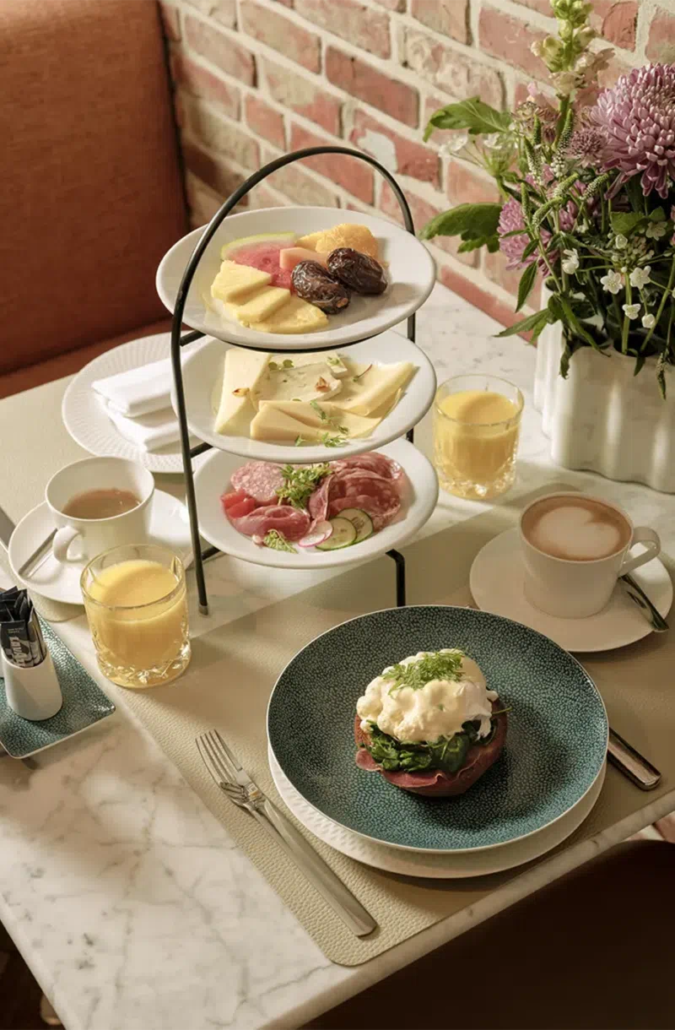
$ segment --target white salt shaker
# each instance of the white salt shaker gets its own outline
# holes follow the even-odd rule
[[[2,656],[2,672],[4,677],[6,698],[9,706],[17,715],[30,721],[39,721],[49,719],[59,711],[63,703],[63,698],[51,655],[48,650],[41,664],[31,667],[20,667],[9,660],[4,652],[0,652]]]

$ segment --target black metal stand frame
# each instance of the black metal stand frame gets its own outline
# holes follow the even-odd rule
[[[208,601],[204,572],[204,561],[220,553],[217,547],[201,548],[192,459],[211,448],[211,444],[203,443],[191,448],[181,364],[181,349],[206,335],[198,330],[182,334],[182,320],[189,290],[199,263],[209,243],[223,220],[251,189],[272,173],[288,164],[314,156],[330,154],[344,155],[364,161],[373,167],[386,179],[398,201],[406,230],[414,235],[415,231],[411,212],[404,194],[391,173],[372,157],[350,148],[333,146],[302,149],[274,160],[249,177],[224,203],[208,224],[192,255],[183,275],[176,299],[171,336],[171,355],[184,470],[200,610],[202,614],[208,615]],[[406,605],[405,557],[395,549],[386,554],[394,560],[396,568],[396,603],[398,607]],[[414,344],[416,331],[414,314],[407,319],[407,337]],[[306,351],[333,350],[333,345],[319,348],[308,345]],[[411,443],[415,437],[412,428],[405,436]],[[271,353],[288,353],[271,347]]]

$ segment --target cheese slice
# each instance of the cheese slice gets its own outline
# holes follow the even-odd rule
[[[371,412],[369,418],[381,421],[389,415],[392,410],[396,407],[403,393],[402,389],[398,389],[393,397],[387,399],[383,404],[379,406]]]
[[[291,401],[295,400],[308,403],[314,400],[327,400],[337,394],[342,388],[342,381],[332,376],[329,366],[324,361],[291,367],[269,368],[256,387],[252,399],[255,408],[263,400]],[[282,359],[278,359],[276,364],[280,364]]]
[[[265,286],[245,298],[243,302],[236,306],[234,312],[236,318],[242,325],[249,326],[253,323],[258,322],[271,316],[288,302],[291,296],[289,289],[278,287]]]
[[[326,430],[314,427],[294,418],[282,411],[270,406],[262,407],[250,423],[250,434],[252,439],[273,442],[288,442],[295,443],[300,437],[304,442],[311,443],[320,442]]]
[[[343,378],[349,374],[349,370],[339,354],[333,351],[319,353],[311,352],[306,352],[293,355],[293,364],[296,366],[318,362],[324,362],[329,365],[331,373],[335,378]]]
[[[260,332],[284,334],[301,334],[326,328],[328,324],[328,316],[316,306],[307,302],[296,296],[291,296],[289,302],[271,316],[253,324],[249,327]]]
[[[268,285],[272,278],[271,274],[249,266],[241,265],[225,259],[211,286],[211,297],[226,303],[239,300],[262,286]]]
[[[255,414],[251,399],[251,394],[265,372],[270,355],[266,353],[235,348],[230,348],[226,353],[221,394],[214,424],[215,432],[230,435],[248,435],[251,421]]]
[[[332,399],[335,406],[344,411],[364,416],[368,416],[382,408],[405,386],[413,374],[414,366],[408,362],[386,365],[361,366],[346,360],[352,374],[342,381],[342,391]]]
[[[259,407],[260,411],[270,408],[283,413],[306,425],[328,432],[332,435],[342,435],[343,430],[348,438],[357,438],[369,436],[380,422],[380,418],[367,418],[338,410],[331,402],[323,403],[319,401],[312,404],[295,401],[262,400]]]

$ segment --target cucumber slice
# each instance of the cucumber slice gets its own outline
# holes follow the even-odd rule
[[[356,542],[357,535],[357,531],[352,522],[347,519],[339,517],[330,520],[333,531],[330,537],[322,543],[316,545],[316,550],[326,551],[336,549],[341,549],[349,546]]]
[[[374,532],[374,528],[372,520],[368,513],[361,509],[352,508],[342,510],[340,517],[349,520],[354,526],[357,532],[356,540],[353,542],[358,543],[367,538]]]

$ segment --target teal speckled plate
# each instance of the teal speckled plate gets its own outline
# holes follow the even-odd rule
[[[280,767],[298,792],[323,815],[359,834],[395,847],[444,852],[488,848],[509,843],[541,830],[571,810],[589,791],[602,769],[607,750],[608,724],[604,704],[594,684],[579,663],[551,640],[529,628],[499,616],[467,608],[420,606],[380,611],[348,621],[315,639],[294,657],[278,679],[268,707],[268,739]],[[368,683],[386,667],[419,650],[436,650],[458,646],[479,663],[488,683],[511,708],[506,746],[498,762],[465,794],[456,798],[432,799],[412,795],[391,785],[381,776],[356,767],[353,728],[356,702]]]
[[[41,620],[44,638],[52,657],[63,696],[63,704],[58,713],[48,720],[32,721],[21,718],[8,706],[5,695],[4,680],[0,675],[0,744],[13,758],[24,758],[54,745],[86,729],[115,711],[115,706],[106,696],[49,625]]]

